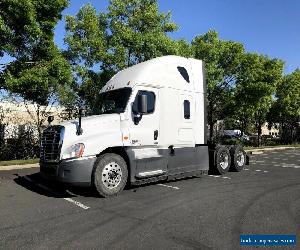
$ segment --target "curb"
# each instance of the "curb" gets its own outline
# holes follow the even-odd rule
[[[297,147],[286,146],[288,147],[283,147],[269,148],[253,149],[249,149],[245,150],[247,153],[252,154],[261,154],[266,151],[282,150],[291,149],[297,149]]]
[[[36,164],[32,164],[18,165],[14,165],[4,166],[0,166],[0,171],[11,170],[23,169],[30,168],[35,168],[39,167],[39,163],[34,163]]]

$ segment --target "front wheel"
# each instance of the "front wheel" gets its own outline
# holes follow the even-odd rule
[[[121,156],[112,153],[108,153],[100,156],[96,162],[95,165],[92,176],[93,183],[96,189],[101,196],[106,197],[114,196],[123,190],[126,184],[128,175],[127,164]]]

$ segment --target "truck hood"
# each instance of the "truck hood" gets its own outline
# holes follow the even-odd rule
[[[108,124],[113,123],[120,121],[120,115],[118,114],[105,114],[101,115],[97,115],[85,117],[82,117],[81,126],[83,132],[82,135],[86,134],[90,134],[94,129],[98,129]],[[74,132],[74,135],[77,136],[76,133],[77,129],[79,125],[79,121],[77,118],[76,120],[72,120],[63,122],[61,125],[65,127],[65,129],[69,132]]]
[[[91,143],[96,143],[96,141],[100,142],[104,140],[111,140],[105,137],[110,134],[116,136],[120,134],[120,114],[104,114],[102,115],[98,115],[86,117],[83,117],[81,122],[82,134],[78,135],[76,134],[79,123],[78,119],[64,122],[61,125],[65,128],[64,132],[64,136],[62,148],[62,152],[63,150],[77,143],[84,143],[87,147]],[[121,141],[121,134],[120,139]]]

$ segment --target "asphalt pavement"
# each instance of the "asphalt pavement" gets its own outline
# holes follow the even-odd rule
[[[293,150],[272,151],[250,156],[250,165],[240,172],[230,172],[223,176],[217,176],[211,175],[168,182],[162,182],[136,187],[127,188],[119,196],[112,198],[100,198],[92,189],[68,188],[47,182],[40,178],[37,168],[18,170],[0,171],[0,249],[205,249],[258,249],[240,246],[240,234],[297,234],[297,246],[291,247],[278,247],[274,249],[300,249],[300,149]]]

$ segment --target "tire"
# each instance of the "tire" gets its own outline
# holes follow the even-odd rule
[[[227,173],[231,165],[231,159],[229,150],[224,146],[217,146],[215,150],[215,162],[214,167],[215,173],[222,175]]]
[[[127,165],[124,159],[120,156],[116,154],[112,153],[108,153],[101,156],[96,160],[92,175],[92,181],[94,186],[99,194],[103,197],[108,197],[115,196],[121,192],[124,188],[126,184],[128,176],[128,172]]]
[[[231,165],[230,170],[233,171],[237,172],[242,171],[246,163],[246,153],[243,149],[242,146],[238,145],[236,146],[232,146],[230,149],[231,161]]]

